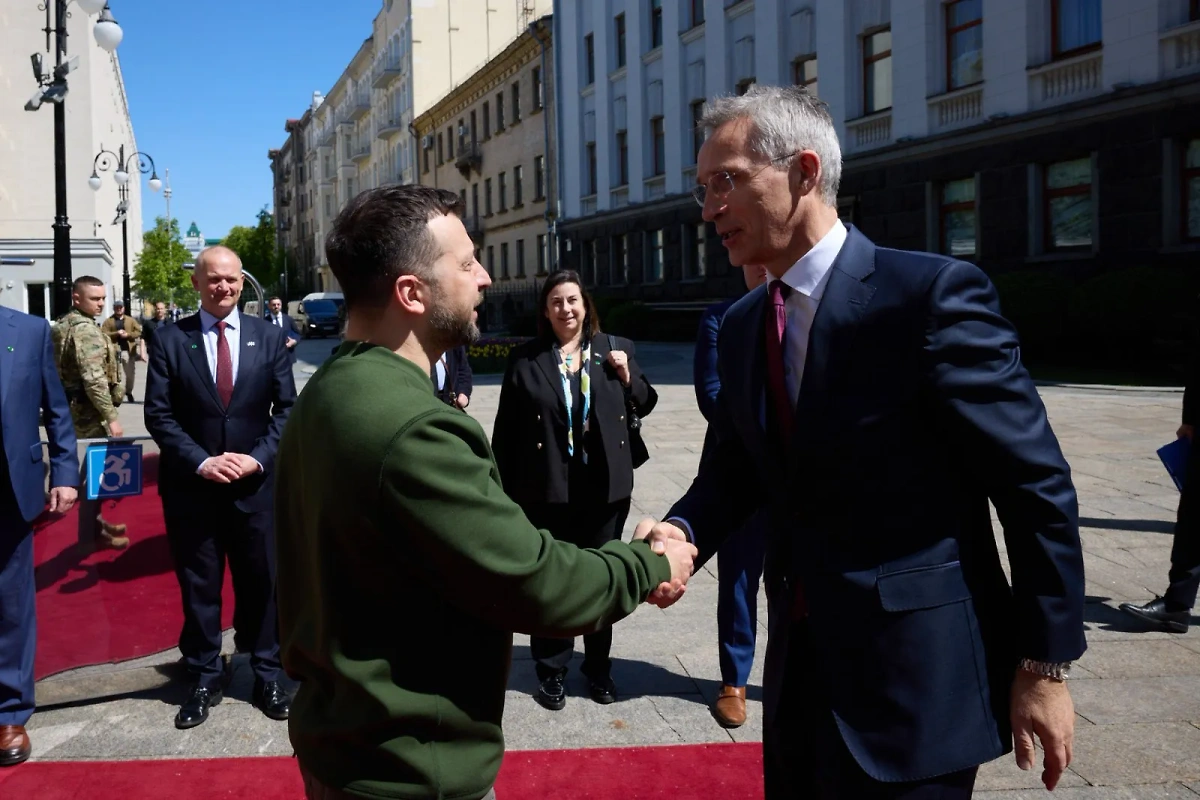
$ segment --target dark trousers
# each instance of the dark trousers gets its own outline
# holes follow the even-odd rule
[[[754,657],[757,629],[757,594],[763,569],[766,545],[766,517],[760,513],[748,520],[744,527],[726,541],[717,554],[719,579],[718,588],[717,615],[720,669],[723,683],[730,686],[743,687],[747,684]]]
[[[583,548],[597,548],[620,537],[630,508],[630,498],[615,503],[583,502],[560,504],[548,504],[526,510],[527,516],[536,527],[549,530],[555,539],[572,543]],[[531,636],[530,645],[538,680],[543,681],[552,676],[566,672],[574,651],[574,639],[560,639]],[[582,672],[592,680],[603,680],[609,678],[611,670],[612,627],[608,626],[601,630],[583,636],[585,656]]]
[[[237,651],[251,653],[251,667],[260,681],[278,681],[281,671],[275,589],[273,511],[245,513],[230,503],[207,503],[163,497],[163,505],[169,543],[182,596],[184,622],[179,645],[193,679],[204,688],[217,689],[223,673],[220,655],[221,641],[221,595],[226,558],[232,575],[235,598],[234,625]]]
[[[34,681],[34,664],[36,640],[35,587],[32,532],[20,512],[10,488],[0,485],[0,725],[26,725],[35,708]],[[8,474],[0,474],[0,479],[8,482]]]
[[[1200,586],[1200,521],[1197,517],[1200,511],[1200,441],[1190,449],[1187,471],[1179,503],[1172,547],[1168,589],[1164,598],[1170,610],[1191,609],[1195,604]]]
[[[765,800],[846,800],[964,800],[971,797],[977,771],[973,768],[916,782],[886,783],[875,780],[864,772],[846,746],[821,687],[823,682],[814,667],[816,660],[807,624],[801,621],[792,625],[788,639],[787,671],[772,719],[764,727],[764,762]]]

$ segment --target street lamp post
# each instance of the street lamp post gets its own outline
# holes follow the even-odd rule
[[[72,0],[44,0],[37,8],[46,12],[46,50],[50,53],[52,46],[55,57],[55,70],[44,74],[42,54],[36,52],[31,59],[39,89],[24,107],[29,111],[36,111],[47,101],[54,105],[54,138],[56,210],[54,225],[54,267],[53,316],[58,317],[70,310],[72,273],[67,200],[65,131],[65,100],[68,89],[66,76],[75,67],[76,59],[63,64],[63,58],[67,51],[67,21],[70,15],[67,9]],[[100,14],[93,31],[97,44],[107,52],[113,52],[123,38],[123,32],[112,16],[106,0],[74,0],[86,15]]]
[[[122,296],[128,312],[132,313],[127,230],[128,218],[130,173],[135,169],[139,174],[151,174],[148,184],[155,193],[161,188],[162,182],[157,175],[153,159],[149,155],[136,151],[126,160],[124,144],[121,144],[117,154],[102,148],[94,159],[93,172],[87,182],[94,191],[101,189],[102,183],[99,172],[110,170],[115,166],[114,179],[118,186],[119,198],[116,217],[113,224],[121,223],[122,228],[123,268],[123,291]]]

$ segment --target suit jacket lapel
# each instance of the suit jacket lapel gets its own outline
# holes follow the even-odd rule
[[[757,296],[744,317],[749,324],[742,325],[740,332],[741,340],[736,346],[738,352],[745,354],[745,358],[729,360],[724,366],[733,386],[737,386],[742,394],[741,400],[761,434],[765,437],[765,387],[766,383],[764,342],[762,333],[764,329],[767,298],[766,290],[757,290]]]
[[[544,376],[550,391],[558,400],[564,414],[566,408],[561,386],[561,375],[554,354],[552,345],[542,350],[534,359],[535,362]]]
[[[234,398],[238,393],[238,387],[252,376],[259,367],[261,359],[259,352],[264,346],[262,341],[264,331],[256,324],[256,320],[241,314],[239,322],[241,326],[239,333],[239,362],[234,384]]]
[[[6,407],[7,395],[11,381],[11,376],[16,356],[17,336],[18,332],[14,315],[6,310],[0,318],[0,407]]]
[[[863,281],[874,272],[875,246],[854,228],[850,226],[846,241],[831,267],[825,291],[820,301],[809,336],[809,344],[799,396],[796,403],[797,423],[796,427],[797,437],[808,433],[820,417],[814,412],[828,400],[835,370],[844,362],[863,314],[876,289]]]
[[[201,318],[198,313],[175,324],[186,333],[185,352],[197,374],[199,381],[206,389],[213,402],[221,406],[220,398],[216,391],[216,385],[209,365],[206,344],[204,340]]]

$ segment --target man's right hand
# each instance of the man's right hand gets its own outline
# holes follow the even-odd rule
[[[663,554],[671,560],[672,572],[672,580],[668,583],[661,583],[648,597],[647,602],[662,608],[666,608],[674,604],[686,592],[686,584],[694,570],[694,560],[699,551],[689,542],[685,532],[674,524],[666,522],[656,523],[652,518],[642,519],[635,530],[634,539],[644,539],[648,541],[653,552]]]
[[[124,432],[122,427],[118,420],[114,420],[109,423],[109,428],[110,436],[113,437],[119,438],[124,436]]]
[[[1194,431],[1194,426],[1189,424],[1182,424],[1177,432],[1177,438],[1186,438],[1190,441],[1193,441]]]
[[[218,483],[229,484],[241,477],[241,467],[237,460],[228,454],[211,457],[202,462],[197,472],[201,477]]]

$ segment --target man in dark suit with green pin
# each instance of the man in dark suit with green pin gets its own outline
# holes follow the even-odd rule
[[[288,724],[309,798],[490,798],[503,754],[502,714],[514,632],[566,638],[597,630],[633,612],[661,582],[680,593],[692,570],[693,547],[685,542],[610,544],[598,549],[579,549],[533,527],[504,492],[485,432],[472,417],[438,399],[430,379],[431,365],[442,353],[478,338],[475,309],[490,281],[458,216],[463,210],[456,194],[428,187],[391,185],[361,193],[340,213],[326,242],[328,262],[344,292],[347,315],[346,340],[311,379],[293,409],[280,444],[276,490],[279,615],[284,668],[300,684]]]

